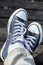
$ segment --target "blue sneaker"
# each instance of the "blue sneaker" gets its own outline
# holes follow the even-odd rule
[[[32,22],[28,27],[27,30],[27,34],[26,32],[25,37],[26,41],[25,46],[28,51],[30,51],[31,54],[33,54],[35,50],[40,44],[42,40],[42,28],[40,24],[36,22]]]
[[[6,41],[1,50],[1,59],[4,61],[7,56],[15,47],[19,47],[19,45],[23,47],[25,46],[23,46],[24,40],[24,35],[26,32],[26,26],[25,25],[27,21],[27,13],[25,9],[19,8],[21,9],[18,9],[14,12],[13,13],[10,18],[8,22],[8,35]],[[18,43],[20,42],[21,44]],[[19,44],[15,44],[16,43],[17,43]]]

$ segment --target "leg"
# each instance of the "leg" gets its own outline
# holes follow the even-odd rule
[[[15,49],[9,53],[9,54],[5,60],[4,63],[4,65],[35,65],[35,63],[33,57],[30,53],[29,51],[28,51],[24,48],[17,48]]]
[[[8,35],[6,41],[3,46],[1,50],[1,59],[4,61],[7,56],[11,51],[17,47],[24,48],[24,35],[26,31],[26,27],[27,19],[27,13],[25,9],[21,8],[19,9],[18,9],[14,12],[13,13],[10,17],[8,23]]]

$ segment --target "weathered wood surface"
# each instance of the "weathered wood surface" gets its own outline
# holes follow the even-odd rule
[[[40,23],[42,26],[43,29],[43,2],[31,2],[28,0],[0,0],[0,51],[7,37],[7,26],[8,20],[11,14],[18,8],[25,8],[27,10],[28,14],[28,24],[30,24],[30,23],[35,21]],[[35,52],[34,55],[36,63],[37,62],[43,62],[43,40],[41,44],[39,48],[38,46],[38,48]],[[1,64],[0,62],[0,65],[3,65],[2,61],[0,60]]]
[[[28,13],[29,16],[27,17],[31,20],[38,20],[36,21],[40,20],[38,21],[43,21],[43,11],[35,10],[31,10],[27,9],[29,10],[26,9]],[[16,10],[14,9],[1,9],[0,7],[0,18],[9,18],[11,14]]]
[[[0,65],[3,65],[3,62],[0,62]]]
[[[32,2],[20,0],[14,1],[16,0],[11,1],[13,0],[5,1],[7,0],[3,1],[0,1],[0,7],[8,7],[17,8],[22,7],[28,9],[37,9],[41,10],[42,9],[43,11],[43,2]],[[3,5],[2,6],[2,4],[3,4]]]

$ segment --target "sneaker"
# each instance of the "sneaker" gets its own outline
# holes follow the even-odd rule
[[[31,54],[33,54],[35,50],[40,44],[42,40],[42,28],[40,24],[36,22],[33,22],[28,26],[26,35],[25,36],[26,41],[25,46],[27,50],[28,48],[28,52],[29,50]]]
[[[26,26],[25,25],[27,21],[27,13],[25,9],[21,8],[19,9],[18,9],[14,12],[13,13],[10,18],[8,22],[8,35],[6,41],[3,46],[1,50],[1,59],[4,61],[8,54],[15,48],[20,46],[21,47],[25,47],[23,45],[24,41],[24,37],[23,37],[26,32]],[[20,42],[21,44],[18,43]],[[18,44],[16,44],[17,42]]]

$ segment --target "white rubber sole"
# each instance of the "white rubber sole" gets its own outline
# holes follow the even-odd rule
[[[8,21],[7,30],[8,30],[8,35],[9,35],[10,25],[13,17],[16,16],[17,13],[19,13],[20,11],[24,11],[26,13],[26,16],[28,18],[26,10],[22,8],[17,9],[16,11],[13,12],[13,14],[10,17]],[[0,55],[2,60],[4,61],[3,57],[2,57],[2,53],[5,46],[6,45],[6,40],[1,50],[1,52]],[[7,40],[7,39],[6,39]]]
[[[40,35],[39,46],[42,41],[43,36],[42,33],[42,27],[39,23],[35,22],[32,22],[28,27],[28,28],[32,25],[37,25],[40,31]],[[37,31],[37,30],[36,29],[36,31]]]

